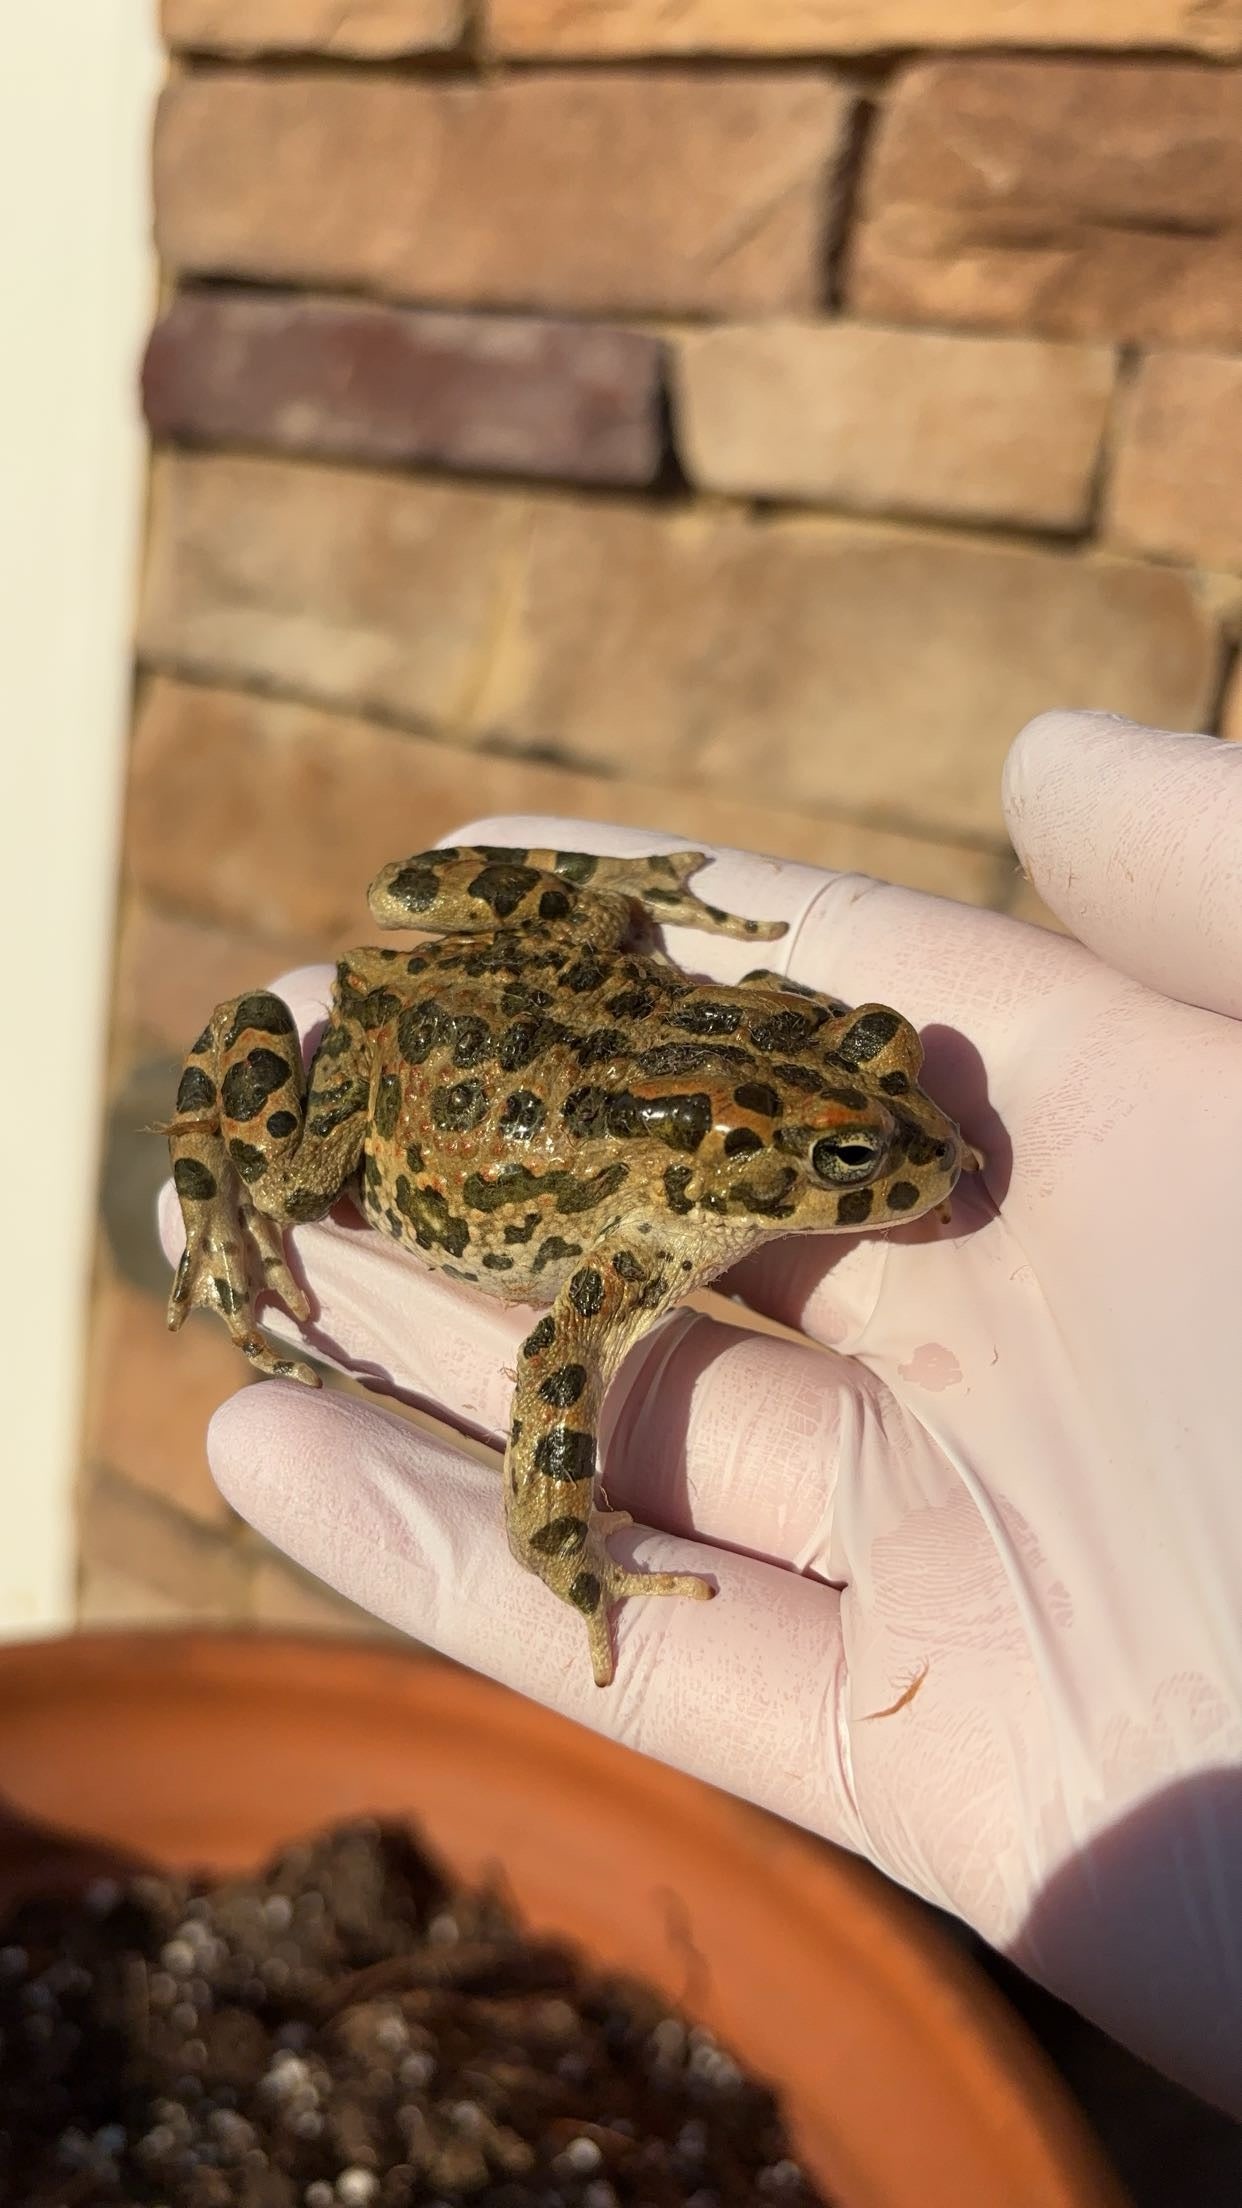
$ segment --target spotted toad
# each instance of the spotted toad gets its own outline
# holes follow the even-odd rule
[[[893,1010],[872,1003],[855,1010],[760,967],[730,987],[692,979],[653,946],[653,923],[672,922],[734,937],[774,938],[785,925],[740,918],[703,903],[685,883],[706,860],[697,851],[634,859],[482,847],[432,850],[382,870],[368,893],[376,923],[439,934],[412,952],[364,947],[341,961],[327,1026],[306,1074],[290,1010],[268,991],[220,1004],[188,1054],[168,1134],[187,1240],[167,1314],[174,1330],[195,1305],[215,1310],[258,1371],[318,1385],[311,1368],[274,1350],[255,1326],[254,1297],[272,1291],[303,1321],[310,1306],[285,1262],[283,1228],[320,1218],[347,1192],[373,1225],[452,1278],[509,1301],[548,1306],[521,1346],[505,1466],[505,1517],[514,1556],[585,1618],[595,1681],[613,1678],[609,1604],[628,1595],[710,1596],[711,1583],[692,1574],[626,1571],[609,1557],[605,1535],[627,1517],[595,1507],[596,1436],[603,1392],[632,1342],[681,1299],[763,1241],[792,1233],[891,1227],[940,1206],[976,1155],[917,1084],[923,1055],[915,1030]]]

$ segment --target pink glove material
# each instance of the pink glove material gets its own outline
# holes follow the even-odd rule
[[[707,1569],[721,1589],[715,1603],[627,1602],[616,1615],[617,1683],[598,1692],[582,1659],[580,1624],[508,1555],[495,1470],[378,1408],[273,1381],[242,1390],[211,1422],[210,1459],[223,1493],[252,1524],[315,1573],[397,1627],[591,1726],[821,1832],[967,1921],[1044,1983],[1166,2072],[1242,2116],[1242,747],[1069,713],[1043,717],[1019,737],[1005,769],[1005,815],[1029,876],[1078,941],[877,882],[724,850],[696,885],[714,903],[791,923],[765,960],[850,1001],[890,1001],[924,1030],[927,1086],[988,1154],[986,1175],[961,1182],[948,1228],[931,1219],[885,1236],[795,1238],[767,1246],[724,1286],[812,1338],[805,1346],[683,1311],[637,1349],[608,1399],[603,1472],[610,1502],[656,1530],[613,1537],[614,1554],[656,1569]],[[306,1338],[319,1354],[423,1404],[462,1434],[503,1446],[516,1350],[531,1317],[445,1283],[373,1233],[330,1221],[290,1237],[318,1314]],[[636,853],[668,848],[669,837],[544,819],[487,818],[451,839]],[[747,945],[670,929],[672,956],[726,980],[755,963]],[[306,1027],[327,1001],[328,969],[276,983]],[[264,1323],[293,1339],[293,1324],[273,1306]],[[168,1205],[164,1239],[175,1253],[180,1223]]]

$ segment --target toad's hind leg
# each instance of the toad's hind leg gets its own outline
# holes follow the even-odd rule
[[[606,1548],[607,1533],[630,1522],[626,1513],[594,1509],[598,1417],[605,1385],[628,1346],[681,1291],[681,1268],[659,1253],[610,1237],[574,1273],[521,1347],[506,1467],[506,1521],[511,1549],[521,1562],[585,1619],[595,1683],[609,1685],[615,1673],[608,1608],[626,1597],[672,1594],[704,1601],[715,1592],[711,1582],[696,1574],[629,1571],[613,1561]]]
[[[368,891],[371,912],[380,925],[470,934],[491,932],[502,924],[513,928],[561,926],[588,936],[593,943],[621,942],[631,927],[636,904],[657,921],[750,940],[770,939],[786,933],[786,924],[741,917],[706,903],[685,886],[690,875],[709,862],[698,850],[619,858],[547,849],[448,847],[422,853],[383,868]]]
[[[323,1216],[358,1160],[368,1098],[369,1053],[338,997],[308,1078],[293,1017],[281,999],[262,990],[219,1005],[187,1057],[168,1134],[173,1176],[187,1238],[168,1304],[168,1325],[175,1331],[196,1306],[216,1312],[255,1370],[319,1385],[311,1368],[274,1350],[257,1327],[253,1301],[264,1290],[278,1294],[297,1320],[309,1317],[309,1304],[286,1263],[282,1226]]]
[[[287,1266],[279,1228],[249,1201],[237,1160],[247,1150],[240,1131],[232,1132],[223,1090],[234,1107],[265,1104],[267,1120],[283,1105],[301,1123],[301,1055],[294,1021],[283,1001],[264,991],[219,1005],[187,1056],[177,1093],[175,1117],[167,1127],[174,1185],[187,1238],[168,1300],[168,1326],[176,1332],[194,1307],[215,1311],[253,1366],[272,1375],[313,1378],[308,1369],[276,1355],[255,1324],[252,1301],[263,1288],[278,1293],[299,1320],[309,1315],[307,1301]]]

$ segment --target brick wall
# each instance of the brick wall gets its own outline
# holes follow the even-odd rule
[[[1016,727],[1048,704],[1098,705],[1170,725],[1242,729],[1231,663],[1242,598],[1242,0],[709,0],[164,0],[173,64],[155,135],[158,237],[168,287],[144,373],[155,452],[138,667],[83,1520],[84,1614],[347,1618],[231,1521],[206,1479],[201,1438],[208,1409],[245,1376],[222,1332],[202,1323],[168,1344],[149,1218],[161,1152],[132,1131],[167,1108],[178,1053],[216,997],[365,935],[363,887],[380,862],[431,841],[483,805],[619,818],[855,868],[1039,918],[1003,838],[997,770]]]

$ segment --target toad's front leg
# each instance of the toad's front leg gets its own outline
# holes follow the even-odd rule
[[[168,1325],[175,1331],[195,1306],[215,1311],[253,1366],[265,1374],[320,1384],[311,1368],[274,1350],[256,1326],[253,1300],[263,1291],[275,1292],[299,1321],[309,1316],[309,1305],[285,1262],[282,1227],[324,1216],[358,1161],[364,1140],[370,1071],[369,1042],[337,999],[308,1077],[304,1073],[294,1018],[280,997],[264,990],[219,1005],[187,1056],[168,1133],[173,1176],[187,1239],[169,1300]]]
[[[628,1596],[679,1595],[702,1601],[716,1592],[709,1581],[695,1574],[632,1572],[612,1562],[604,1542],[609,1529],[629,1522],[627,1514],[594,1510],[598,1418],[604,1389],[627,1348],[682,1291],[679,1262],[633,1238],[605,1240],[577,1269],[522,1345],[505,1470],[506,1525],[513,1554],[585,1618],[595,1683],[609,1685],[615,1673],[608,1606]]]

